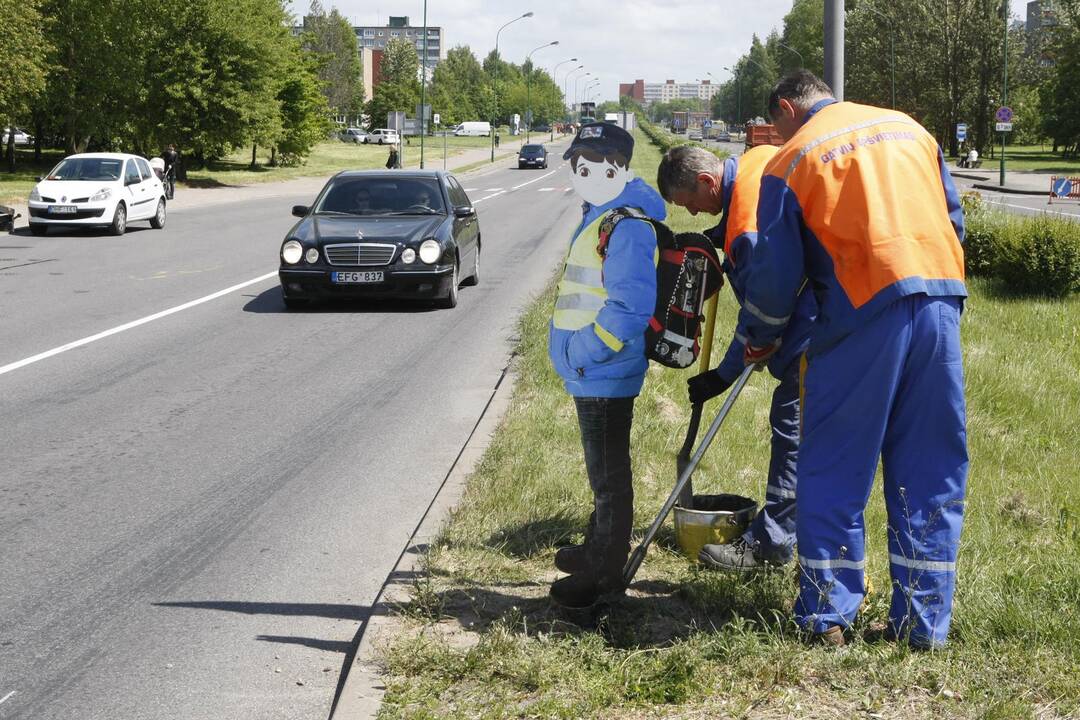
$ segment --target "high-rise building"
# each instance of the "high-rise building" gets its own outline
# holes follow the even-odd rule
[[[429,80],[434,68],[445,55],[442,28],[438,26],[430,26],[426,28],[427,54],[424,58],[425,37],[424,28],[411,25],[409,16],[390,16],[388,24],[384,26],[353,26],[361,52],[368,50],[381,54],[390,39],[399,38],[409,42],[416,50],[418,59],[422,64]],[[303,26],[294,28],[294,35],[303,32]],[[374,84],[378,84],[378,73],[375,72]],[[305,25],[309,22],[306,16],[304,20]]]
[[[677,99],[700,99],[708,102],[720,90],[720,86],[712,83],[708,80],[688,83],[679,83],[670,79],[663,83],[647,82],[639,79],[632,83],[620,83],[620,96],[628,96],[637,101],[646,104],[654,102],[667,102]]]
[[[1027,3],[1025,28],[1027,41],[1026,52],[1037,56],[1041,65],[1049,66],[1054,64],[1054,59],[1046,50],[1049,39],[1050,31],[1059,24],[1054,0],[1034,0]]]

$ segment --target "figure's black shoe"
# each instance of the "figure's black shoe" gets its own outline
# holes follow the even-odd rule
[[[550,588],[550,595],[553,601],[563,607],[571,609],[586,609],[601,601],[612,600],[622,596],[626,590],[621,580],[604,582],[596,580],[593,576],[586,574],[573,574],[555,581]]]
[[[555,567],[562,572],[570,574],[581,573],[586,572],[589,568],[587,552],[585,545],[572,545],[562,547],[557,550],[554,559]]]
[[[707,567],[715,570],[744,572],[778,566],[783,563],[772,563],[760,558],[745,540],[740,536],[729,544],[708,544],[703,546],[698,556],[699,561]]]

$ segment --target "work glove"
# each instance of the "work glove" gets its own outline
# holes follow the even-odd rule
[[[715,370],[710,370],[687,379],[689,401],[692,405],[700,404],[721,394],[731,386],[732,381],[721,377]]]
[[[778,338],[766,346],[754,346],[747,342],[744,352],[744,365],[758,365],[759,369],[777,352],[782,341]]]

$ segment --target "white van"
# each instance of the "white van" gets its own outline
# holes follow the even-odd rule
[[[454,136],[490,136],[491,132],[491,127],[490,122],[484,121],[468,121],[460,124],[454,131]]]

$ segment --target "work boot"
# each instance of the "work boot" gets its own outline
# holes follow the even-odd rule
[[[590,574],[581,573],[570,575],[553,582],[550,589],[550,595],[553,601],[564,608],[573,609],[586,609],[601,601],[612,600],[622,596],[626,590],[621,578],[604,581],[599,580]]]
[[[589,568],[586,544],[560,547],[556,552],[554,559],[554,564],[557,569],[565,573],[572,574],[586,572]]]
[[[778,566],[781,563],[771,563],[758,557],[741,535],[729,544],[708,544],[703,546],[698,556],[699,561],[707,567],[714,570],[744,572]]]
[[[811,644],[817,644],[832,647],[841,647],[845,645],[845,640],[842,627],[834,624],[821,633],[813,633],[810,637]]]

